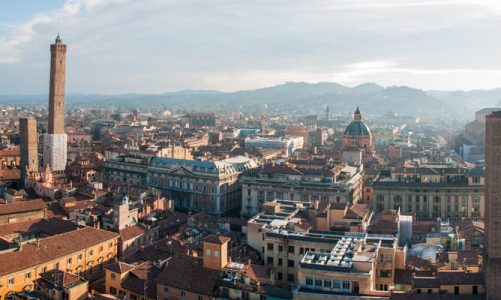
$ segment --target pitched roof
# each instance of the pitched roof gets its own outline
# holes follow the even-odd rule
[[[61,286],[67,286],[80,280],[79,276],[56,269],[54,269],[44,273],[40,273],[40,277],[50,283],[55,284]]]
[[[115,262],[104,267],[104,268],[113,272],[116,273],[122,274],[131,270],[135,267],[131,265],[123,262],[117,261]]]
[[[411,267],[415,269],[422,270],[429,270],[433,269],[433,264],[429,261],[416,256],[410,255],[409,254],[406,258],[406,266]]]
[[[231,239],[228,237],[223,236],[209,235],[202,240],[205,242],[207,242],[221,245],[230,241]]]
[[[457,259],[459,264],[469,266],[474,266],[479,264],[479,255],[478,251],[458,251],[458,259]]]
[[[441,285],[453,285],[474,284],[484,284],[484,274],[480,272],[476,273],[460,271],[439,271],[437,276],[439,280]]]
[[[212,295],[217,283],[220,273],[219,271],[210,269],[204,268],[203,263],[203,258],[190,256],[181,254],[173,256],[166,264],[157,279],[157,283],[164,285],[204,295]]]
[[[21,250],[9,252],[0,253],[0,276],[27,269],[37,264],[43,264],[56,259],[63,257],[72,253],[78,252],[98,244],[114,239],[118,238],[118,234],[113,232],[98,229],[91,227],[86,227],[81,229],[37,240],[38,244],[35,242],[28,242],[22,245]]]
[[[120,230],[120,237],[122,241],[127,241],[142,235],[146,233],[147,231],[148,230],[140,225],[136,224],[137,225],[130,226]]]
[[[0,236],[6,237],[10,235],[23,233],[26,232],[36,232],[48,236],[64,233],[70,231],[75,230],[79,227],[77,225],[70,221],[65,220],[57,218],[50,218],[48,219],[42,219],[34,220],[23,222],[12,223],[0,225]]]
[[[133,268],[121,282],[121,287],[125,289],[134,293],[142,295],[146,293],[148,298],[155,299],[157,298],[156,291],[156,284],[152,281],[157,278],[162,269],[156,267],[152,262],[145,262]]]
[[[0,207],[0,215],[5,215],[25,212],[42,210],[47,209],[47,205],[40,199],[35,200],[23,201],[22,201],[5,204],[1,204]]]
[[[242,272],[243,274],[252,280],[259,283],[264,283],[268,282],[270,278],[269,273],[269,268],[265,266],[252,264],[251,265],[247,265]]]

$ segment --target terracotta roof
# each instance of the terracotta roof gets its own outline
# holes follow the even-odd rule
[[[147,231],[148,230],[140,225],[133,225],[120,230],[120,239],[123,241],[127,241],[142,235],[146,233]]]
[[[455,285],[476,284],[484,284],[484,273],[475,273],[460,271],[439,271],[437,276],[439,280],[441,285]]]
[[[145,262],[133,268],[121,282],[121,287],[136,294],[142,295],[146,292],[148,298],[152,299],[156,299],[156,288],[157,290],[156,283],[152,281],[157,278],[161,271],[161,268],[157,268],[153,263],[149,262]]]
[[[406,266],[411,267],[414,269],[423,270],[429,270],[433,269],[433,264],[429,261],[412,255],[408,255],[406,259]]]
[[[0,235],[5,237],[10,235],[22,233],[27,232],[37,232],[49,236],[63,233],[78,229],[77,225],[70,221],[65,220],[57,218],[51,218],[49,219],[41,219],[23,222],[12,223],[8,224],[0,225]]]
[[[458,251],[458,262],[460,265],[473,266],[478,265],[479,263],[479,253],[476,251]]]
[[[395,284],[404,284],[411,285],[412,283],[413,276],[422,277],[432,277],[434,272],[430,271],[416,271],[409,269],[395,269]]]
[[[242,274],[246,276],[252,280],[258,283],[265,283],[269,281],[270,280],[269,269],[268,267],[260,265],[256,265],[252,264],[251,265],[247,265],[243,271],[242,270]]]
[[[175,253],[187,253],[188,249],[187,241],[174,239],[172,235],[168,238],[166,238],[141,248],[140,250],[125,258],[125,261],[129,263],[135,263],[139,261],[162,261],[169,258]]]
[[[220,271],[204,268],[203,265],[203,257],[194,257],[180,254],[172,257],[166,264],[163,270],[157,279],[157,283],[164,285],[204,295],[212,295],[216,287],[217,281],[220,275]]]
[[[90,227],[86,227],[81,229],[37,240],[40,243],[32,242],[23,243],[20,250],[11,252],[0,253],[0,276],[27,269],[37,264],[43,264],[67,255],[73,253],[78,252],[98,244],[114,239],[118,238],[118,234],[111,232]]]
[[[123,262],[117,261],[113,263],[104,267],[104,268],[113,272],[116,273],[122,274],[131,270],[135,267],[131,265]]]
[[[0,205],[0,215],[5,215],[25,212],[42,210],[47,209],[47,206],[42,200],[38,199],[37,200],[33,200],[16,202],[5,204]]]
[[[59,270],[55,269],[44,273],[40,274],[40,277],[47,281],[47,282],[61,286],[67,286],[80,280],[80,276],[69,273]]]
[[[436,288],[440,287],[439,279],[434,277],[415,277],[412,279],[413,287],[416,288]]]
[[[223,236],[209,235],[202,240],[205,242],[207,242],[221,245],[230,241],[231,239],[227,237]]]

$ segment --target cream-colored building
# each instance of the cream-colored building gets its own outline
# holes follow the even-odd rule
[[[342,237],[331,252],[307,252],[300,262],[298,270],[298,284],[294,292],[294,299],[337,299],[345,297],[351,299],[357,299],[357,297],[370,298],[388,297],[390,293],[390,288],[393,284],[395,267],[403,267],[405,250],[399,249],[395,238],[391,236],[377,235],[366,235],[362,237]]]
[[[103,270],[104,265],[115,259],[117,252],[117,246],[118,234],[90,227],[84,228],[45,238],[23,242],[16,248],[0,251],[0,299],[4,299],[8,294],[24,291],[28,291],[34,289],[34,281],[39,278],[42,273],[56,269],[88,278],[92,278]]]
[[[390,178],[381,178],[371,183],[372,206],[375,211],[379,212],[392,209],[399,209],[403,213],[415,213],[419,219],[434,219],[438,218],[454,220],[468,219],[477,220],[483,219],[485,210],[484,183],[485,179],[483,170],[478,168],[473,169],[455,168],[401,168],[393,171]]]

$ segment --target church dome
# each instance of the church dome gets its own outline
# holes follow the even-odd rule
[[[371,135],[370,129],[368,127],[364,122],[360,121],[352,121],[347,127],[344,132],[344,135],[347,136],[355,137],[362,136],[366,136],[370,137]]]
[[[368,126],[362,121],[362,117],[359,109],[358,106],[354,114],[354,119],[347,127],[344,132],[344,136],[349,136],[353,138],[360,137],[371,137],[371,132]]]

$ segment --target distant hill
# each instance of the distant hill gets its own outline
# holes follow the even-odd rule
[[[322,114],[328,104],[332,114],[345,114],[353,112],[357,105],[368,114],[383,114],[389,111],[401,114],[412,115],[431,115],[439,116],[445,114],[458,118],[472,118],[473,111],[486,107],[499,106],[501,102],[501,89],[465,91],[426,91],[404,86],[383,87],[374,83],[366,83],[353,87],[349,87],[334,83],[323,82],[314,84],[299,82],[291,82],[271,87],[233,92],[223,92],[211,90],[190,90],[164,93],[160,94],[130,94],[112,95],[90,94],[68,94],[67,99],[68,106],[116,106],[130,108],[136,107],[149,108],[176,108],[197,109],[201,111],[251,111],[273,113]],[[47,101],[47,95],[0,95],[0,105],[44,105]]]

